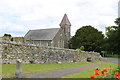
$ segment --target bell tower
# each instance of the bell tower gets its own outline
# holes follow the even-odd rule
[[[68,47],[69,43],[69,42],[71,35],[70,30],[71,32],[71,24],[66,14],[64,14],[64,16],[60,24],[59,24],[63,32],[64,36],[64,48],[68,48],[69,46]]]
[[[119,0],[118,5],[118,18],[120,18],[120,0]]]

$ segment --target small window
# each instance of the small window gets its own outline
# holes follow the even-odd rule
[[[52,43],[48,42],[48,46],[51,46],[51,44]]]

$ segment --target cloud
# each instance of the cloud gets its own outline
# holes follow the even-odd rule
[[[0,3],[0,28],[2,31],[1,33],[0,31],[0,36],[1,36],[6,32],[11,33],[15,36],[24,36],[27,31],[31,29],[51,28],[59,27],[59,24],[64,14],[67,13],[68,17],[69,18],[72,25],[71,29],[72,35],[74,35],[77,29],[83,26],[87,25],[91,25],[100,30],[104,32],[105,32],[105,27],[113,25],[115,25],[114,22],[115,18],[117,18],[117,14],[118,6],[117,8],[118,2],[118,0],[103,0],[105,1],[97,0],[2,0]]]

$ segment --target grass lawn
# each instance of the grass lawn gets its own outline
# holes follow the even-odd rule
[[[70,67],[76,67],[85,65],[94,64],[94,63],[90,62],[80,62],[78,63],[63,63],[59,64],[55,63],[43,64],[24,64],[22,65],[22,69],[23,73],[28,73],[37,72],[48,71],[58,69]],[[15,64],[2,64],[2,74],[0,73],[1,76],[10,76],[15,74],[16,66]],[[98,61],[94,62],[97,63],[102,61]]]
[[[109,54],[104,57],[113,58],[120,58],[120,55],[113,55]]]
[[[61,77],[64,78],[90,78],[90,76],[95,76],[97,78],[102,78],[103,76],[104,75],[97,75],[97,76],[93,74],[95,74],[94,69],[96,68],[93,68],[85,71],[81,71],[83,72],[72,74],[67,76]],[[96,67],[102,70],[105,68],[106,68],[110,67],[111,69],[109,71],[110,73],[114,72],[114,70],[118,68],[118,64],[114,63],[110,63],[110,61],[108,64],[104,64],[104,65]],[[110,76],[107,76],[107,78],[114,78],[114,75],[111,75],[108,73]],[[120,66],[120,65],[119,64],[119,66]],[[111,71],[112,72],[110,72],[110,71]],[[105,77],[106,76],[104,76],[104,77]]]

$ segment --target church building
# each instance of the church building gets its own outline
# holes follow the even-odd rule
[[[60,28],[53,28],[47,29],[43,29],[29,30],[24,37],[26,43],[31,43],[36,44],[42,46],[47,46],[56,47],[62,48],[66,48],[70,47],[68,46],[71,35],[70,36],[71,32],[70,34],[71,26],[71,24],[66,14],[65,14],[60,24],[59,23]]]

